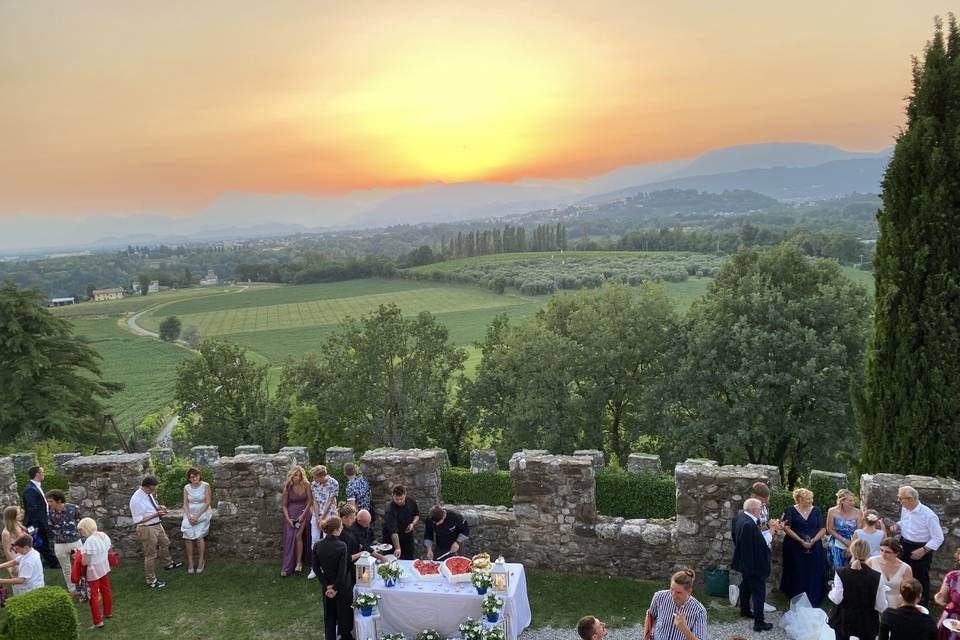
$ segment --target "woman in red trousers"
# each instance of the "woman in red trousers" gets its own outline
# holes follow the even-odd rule
[[[89,586],[90,592],[89,602],[93,621],[92,629],[104,627],[103,617],[107,618],[112,617],[112,595],[109,579],[110,567],[108,557],[108,553],[111,547],[110,538],[104,533],[97,530],[96,522],[90,518],[84,518],[78,524],[78,531],[84,540],[82,548],[82,563],[85,569],[85,576]],[[103,604],[103,613],[101,618],[100,605],[101,597]]]

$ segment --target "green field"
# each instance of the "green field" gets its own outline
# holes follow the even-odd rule
[[[107,404],[113,409],[116,423],[126,430],[133,424],[137,424],[143,416],[160,410],[172,400],[176,367],[192,353],[186,349],[151,338],[138,337],[117,325],[117,320],[113,318],[97,319],[83,319],[74,321],[75,334],[83,337],[103,356],[102,367],[105,380],[125,383],[125,389],[112,397]]]
[[[128,313],[133,313],[158,304],[163,304],[198,297],[208,298],[215,295],[239,291],[237,287],[222,288],[173,290],[145,296],[129,296],[120,300],[97,302],[86,302],[52,309],[56,315],[69,319],[97,317],[117,316]]]
[[[409,271],[421,273],[444,272],[453,272],[465,266],[481,264],[491,264],[530,260],[549,260],[562,258],[581,259],[620,257],[671,256],[688,255],[684,252],[649,252],[627,251],[568,251],[566,252],[528,252],[495,254],[450,260],[421,266],[408,269]]]

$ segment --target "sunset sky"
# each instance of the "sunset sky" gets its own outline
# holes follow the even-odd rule
[[[903,99],[910,87],[910,56],[919,54],[931,34],[933,17],[951,10],[950,3],[894,0],[802,3],[699,0],[675,2],[417,2],[413,3],[241,1],[165,2],[0,2],[0,215],[197,210],[227,191],[323,195],[373,187],[423,183],[591,176],[623,165],[690,157],[720,146],[769,141],[802,141],[834,144],[852,150],[878,150],[891,144],[903,119]]]

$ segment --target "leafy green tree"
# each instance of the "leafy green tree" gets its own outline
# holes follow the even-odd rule
[[[168,342],[175,342],[180,335],[181,329],[181,321],[175,316],[168,316],[159,324],[159,336],[161,340]]]
[[[511,326],[505,314],[500,314],[492,322],[480,347],[482,358],[473,379],[463,378],[460,382],[460,393],[467,415],[483,435],[500,443],[506,452],[527,448],[544,448],[556,452],[570,453],[584,441],[581,432],[581,424],[598,425],[601,417],[595,414],[587,420],[583,419],[583,401],[577,393],[575,361],[579,349],[574,341],[557,334],[537,322],[530,322],[517,326]]]
[[[180,336],[181,338],[190,348],[195,349],[199,343],[199,333],[197,327],[193,325],[191,325],[184,328]]]
[[[776,464],[791,485],[813,464],[836,467],[836,455],[853,449],[852,410],[848,390],[862,375],[869,302],[866,291],[843,276],[835,262],[806,258],[797,246],[785,244],[771,251],[741,250],[726,263],[704,297],[694,303],[685,320],[685,339],[676,356],[678,365],[658,403],[663,409],[664,437],[678,455],[705,455],[727,463],[751,463]]]
[[[138,282],[140,286],[140,294],[144,296],[148,294],[151,281],[150,277],[145,274],[140,274],[138,277]]]
[[[316,428],[344,434],[349,439],[400,447],[429,444],[442,429],[451,375],[462,368],[466,352],[449,344],[447,329],[426,311],[413,318],[404,318],[396,305],[381,305],[377,311],[358,319],[347,319],[325,342],[320,353],[301,362],[285,366],[282,386],[299,404],[311,404],[317,408]],[[298,436],[317,439],[298,426]]]
[[[176,402],[181,416],[192,416],[193,420],[188,427],[191,440],[198,444],[218,445],[223,451],[232,451],[238,444],[258,444],[251,437],[265,417],[267,406],[267,366],[256,365],[247,358],[246,351],[235,344],[206,339],[199,346],[199,355],[183,362],[178,368],[175,389]]]
[[[593,407],[602,417],[604,451],[617,455],[618,460],[624,467],[632,444],[645,430],[650,413],[644,411],[644,395],[662,376],[678,330],[678,320],[671,301],[661,286],[648,282],[635,289],[624,284],[608,283],[598,290],[585,290],[574,295],[554,296],[538,315],[538,319],[546,328],[576,344],[576,351],[571,364],[576,381],[576,388],[586,407]]]
[[[923,61],[914,64],[913,91],[908,103],[906,128],[900,134],[882,185],[883,206],[878,214],[880,232],[874,263],[876,289],[875,320],[863,389],[854,392],[863,466],[872,471],[954,476],[960,472],[960,241],[960,36],[955,19],[951,16],[946,38],[939,20],[932,40],[927,45]]]
[[[0,286],[0,419],[0,441],[9,442],[20,436],[36,439],[45,438],[62,438],[79,441],[90,439],[99,427],[106,409],[103,403],[116,391],[123,389],[121,384],[103,381],[100,365],[101,357],[95,349],[73,337],[70,323],[53,315],[44,306],[47,297],[38,289],[21,289],[9,281]]]

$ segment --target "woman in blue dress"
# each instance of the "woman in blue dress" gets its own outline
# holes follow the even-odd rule
[[[813,608],[819,606],[825,594],[824,559],[823,539],[826,533],[823,515],[819,508],[813,505],[813,494],[809,489],[798,488],[793,493],[795,505],[788,508],[783,517],[785,536],[783,544],[783,568],[780,585],[780,590],[791,599],[804,592]]]
[[[836,506],[830,508],[826,516],[830,565],[834,572],[850,563],[849,548],[855,531],[862,526],[862,513],[855,505],[856,499],[855,495],[847,489],[841,489],[836,492]]]

